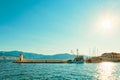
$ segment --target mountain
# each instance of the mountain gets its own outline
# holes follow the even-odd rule
[[[29,52],[15,51],[0,51],[0,60],[1,58],[4,59],[18,59],[19,55],[22,54],[23,54],[24,58],[27,59],[56,59],[58,60],[65,59],[63,60],[68,59],[74,59],[75,56],[67,53],[58,54],[52,55],[46,55],[34,53],[29,53],[31,52],[27,53]]]

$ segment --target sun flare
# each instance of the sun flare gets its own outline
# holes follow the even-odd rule
[[[107,19],[103,20],[101,24],[104,29],[110,29],[112,26],[112,21],[110,19]]]
[[[120,19],[119,21],[119,15],[116,13],[114,13],[110,12],[112,13],[108,12],[110,13],[105,12],[107,13],[102,14],[104,13],[99,13],[97,19],[96,18],[94,23],[93,21],[94,28],[93,26],[94,30],[94,31],[103,36],[104,35],[108,35],[106,36],[110,35],[114,35],[118,30],[120,22],[119,24]]]

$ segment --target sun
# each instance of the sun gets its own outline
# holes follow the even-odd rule
[[[102,19],[101,26],[105,29],[110,29],[112,26],[112,21],[109,19],[104,19],[103,21]]]
[[[120,23],[119,14],[115,13],[110,12],[112,13],[106,13],[102,14],[104,13],[100,13],[99,12],[98,17],[96,17],[96,18],[93,22],[93,30],[97,33],[102,36],[106,36],[105,37],[109,35],[115,35],[119,30],[119,26],[120,24],[119,21]]]

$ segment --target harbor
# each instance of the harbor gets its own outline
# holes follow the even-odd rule
[[[65,60],[51,60],[53,59],[49,60],[38,60],[24,59],[22,54],[19,55],[19,59],[13,62],[16,63],[78,63],[76,64],[83,63],[93,63],[108,62],[120,62],[120,53],[110,52],[112,53],[104,53],[100,56],[95,56],[88,58],[84,58],[84,56],[80,55],[79,56],[78,50],[77,48],[77,55],[73,58],[75,59]]]
[[[80,56],[77,48],[77,55],[75,55],[75,58],[70,60],[36,60],[24,59],[22,54],[19,55],[19,59],[13,62],[14,63],[84,63],[84,56]]]

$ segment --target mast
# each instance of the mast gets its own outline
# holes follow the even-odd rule
[[[76,56],[73,51],[72,49],[70,52],[71,53],[75,56]]]
[[[73,50],[72,50],[69,52],[73,54]]]
[[[78,50],[79,51],[77,48],[77,58],[79,54]]]
[[[91,49],[89,47],[89,55],[88,55],[90,59],[91,53]]]

